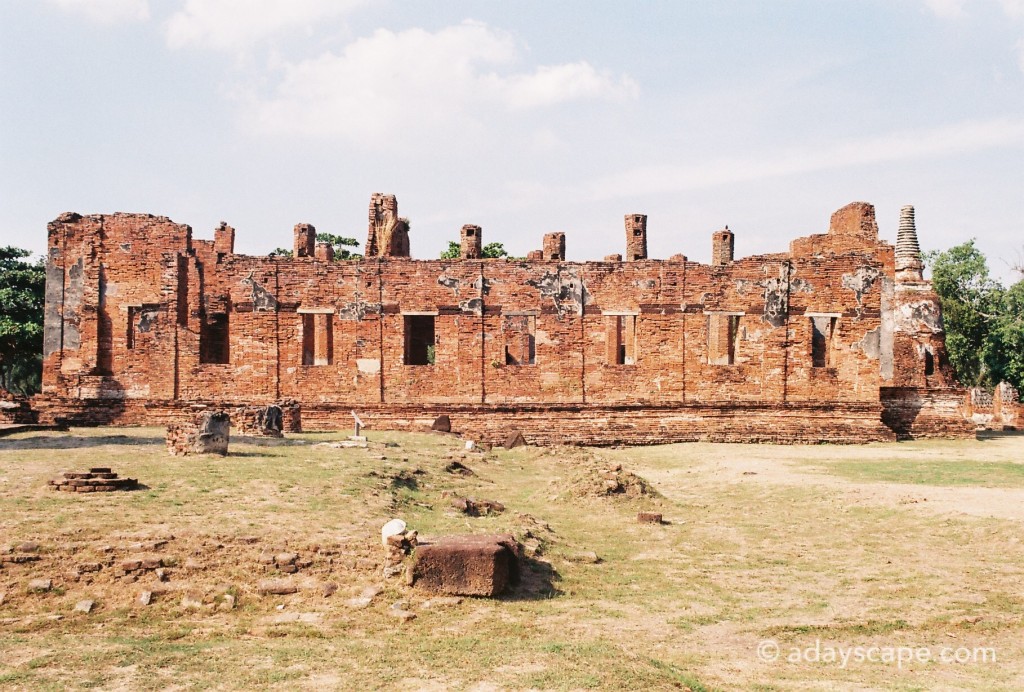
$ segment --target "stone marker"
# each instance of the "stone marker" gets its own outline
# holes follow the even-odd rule
[[[508,450],[518,447],[527,445],[527,443],[522,433],[518,429],[510,432],[503,443],[503,447]]]
[[[76,603],[73,611],[88,614],[91,612],[94,606],[94,602],[91,600],[83,600]]]
[[[637,521],[641,523],[646,523],[659,524],[663,523],[663,516],[661,513],[647,512],[640,512],[637,516]]]
[[[497,596],[519,580],[519,544],[511,534],[487,535],[461,535],[438,538],[427,542],[421,541],[417,548],[411,573],[414,586],[434,592],[462,596]]]

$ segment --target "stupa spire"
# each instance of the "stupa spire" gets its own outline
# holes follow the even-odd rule
[[[904,280],[921,280],[924,264],[921,258],[921,253],[916,230],[915,211],[911,204],[901,207],[899,228],[895,250],[895,267],[897,278]]]

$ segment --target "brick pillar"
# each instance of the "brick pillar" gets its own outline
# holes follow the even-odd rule
[[[330,243],[324,242],[316,243],[315,250],[315,259],[322,261],[329,262],[333,260],[335,255],[334,247]]]
[[[626,261],[632,261],[647,259],[647,216],[643,214],[629,214],[625,216],[626,244]]]
[[[543,260],[552,260],[565,261],[565,234],[562,232],[554,232],[543,235]]]
[[[316,233],[316,229],[312,224],[301,223],[294,226],[294,242],[293,249],[294,257],[311,257],[315,255]]]
[[[461,230],[461,250],[460,255],[462,259],[478,259],[482,257],[482,230],[480,226],[474,225],[464,225]]]
[[[712,237],[713,246],[711,264],[714,265],[726,265],[732,262],[734,258],[734,235],[727,226],[723,229],[715,232]]]
[[[222,220],[214,232],[214,244],[215,250],[219,255],[233,254],[234,250],[235,233],[235,229],[229,226]]]

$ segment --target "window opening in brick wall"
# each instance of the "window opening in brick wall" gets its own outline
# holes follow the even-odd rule
[[[503,319],[503,330],[505,345],[505,364],[511,366],[536,365],[536,317],[532,315],[505,315]]]
[[[731,365],[735,363],[736,343],[738,338],[740,315],[710,314],[707,321],[707,335],[708,363],[714,365]]]
[[[435,315],[404,315],[404,365],[433,365],[435,361]]]
[[[329,365],[334,363],[333,344],[333,313],[301,313],[302,365]]]
[[[934,356],[930,349],[926,348],[924,352],[925,368],[925,375],[930,376],[934,375]]]
[[[213,313],[206,316],[203,320],[200,333],[200,362],[206,364],[226,364],[230,363],[229,317],[227,313]]]
[[[636,363],[636,315],[606,315],[606,329],[607,363],[614,365],[632,365]]]
[[[811,327],[812,367],[826,367],[830,364],[832,347],[832,340],[836,323],[836,318],[831,316],[810,316]]]
[[[136,320],[138,316],[139,307],[129,306],[127,310],[126,341],[126,348],[130,350],[135,349],[135,340]]]

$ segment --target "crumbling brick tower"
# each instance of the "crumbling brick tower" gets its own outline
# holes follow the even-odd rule
[[[480,226],[476,225],[464,225],[461,230],[460,235],[460,257],[463,259],[480,259],[482,256],[482,230]]]
[[[635,261],[647,259],[647,215],[643,214],[629,214],[625,216],[626,238],[626,257],[628,261]]]
[[[410,258],[409,233],[408,223],[398,216],[397,196],[378,193],[374,193],[371,198],[369,209],[369,222],[368,237],[365,248],[365,257],[397,257]]]
[[[626,219],[625,255],[587,262],[566,262],[565,233],[548,233],[527,260],[483,261],[480,227],[463,226],[459,259],[414,260],[409,257],[408,231],[393,195],[372,195],[365,259],[334,262],[330,245],[316,243],[316,228],[300,223],[293,230],[293,257],[235,255],[233,228],[222,223],[211,240],[194,239],[190,227],[147,214],[61,215],[49,225],[44,342],[44,394],[31,402],[41,422],[155,424],[180,421],[200,405],[229,411],[280,405],[305,430],[348,428],[352,410],[374,427],[426,427],[437,415],[448,414],[455,428],[482,440],[499,441],[516,428],[531,442],[603,444],[689,441],[859,442],[907,437],[968,435],[974,430],[957,408],[965,397],[949,373],[938,299],[922,275],[912,209],[903,209],[897,247],[880,240],[873,206],[857,201],[833,213],[827,232],[796,238],[786,252],[736,258],[733,231],[712,233],[712,263],[690,262],[682,252],[664,261],[647,257],[646,216],[632,213]]]

